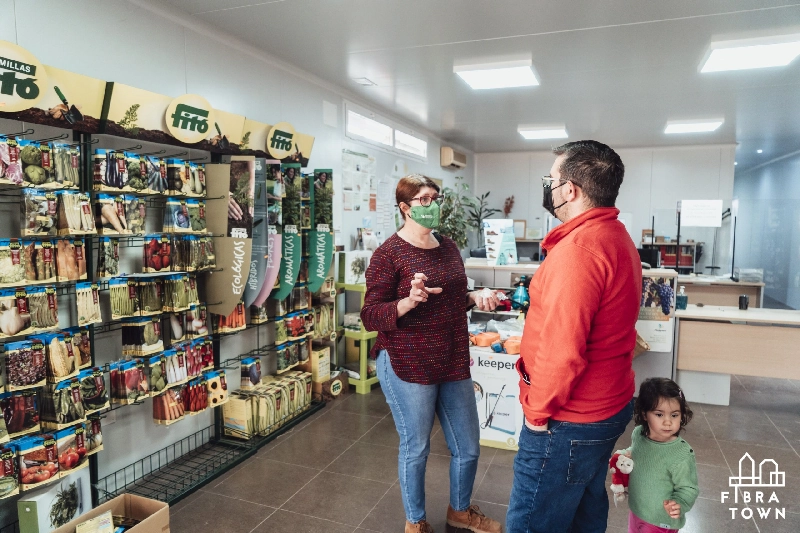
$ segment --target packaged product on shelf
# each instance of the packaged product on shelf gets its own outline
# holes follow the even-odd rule
[[[129,179],[128,174],[127,159],[124,152],[111,150],[99,149],[95,149],[94,154],[94,183],[93,187],[95,191],[99,191],[118,192],[124,190],[133,190],[129,187],[125,189]]]
[[[123,319],[122,326],[122,354],[132,356],[143,356],[148,355],[162,351],[165,346],[161,337],[161,317],[157,316],[151,317],[136,317]]]
[[[145,231],[146,209],[146,203],[144,198],[129,194],[124,196],[125,214],[127,225],[129,232],[135,235],[143,235]]]
[[[205,346],[202,340],[185,341],[184,345],[187,357],[188,376],[193,377],[202,374],[204,367],[204,354]]]
[[[185,350],[178,347],[169,349],[163,352],[166,362],[166,367],[167,383],[171,385],[184,382],[188,377],[188,369],[186,363],[186,357]]]
[[[189,163],[179,159],[169,159],[166,161],[167,179],[167,194],[178,195],[184,195],[184,183],[188,183],[188,178],[186,175],[188,169]]]
[[[315,321],[318,315],[315,312],[315,308],[304,311],[305,329],[308,337],[315,338],[316,333],[315,330]]]
[[[188,235],[183,237],[187,260],[185,267],[185,271],[192,272],[197,271],[201,269],[203,264],[203,258],[201,255],[200,238],[194,235]]]
[[[161,314],[163,306],[163,298],[162,294],[163,286],[163,282],[161,278],[157,277],[151,277],[143,278],[137,278],[138,288],[139,314],[144,316]]]
[[[185,340],[187,336],[186,333],[186,311],[174,312],[165,314],[163,318],[165,322],[164,335],[166,344],[172,346]]]
[[[314,308],[314,334],[315,338],[328,338],[334,332],[334,324],[333,305],[326,303]]]
[[[260,431],[258,411],[257,397],[252,391],[247,391],[235,390],[230,393],[229,400],[223,407],[224,432],[225,436],[233,437],[243,439],[249,439],[256,435],[266,435]]]
[[[113,403],[128,404],[137,403],[149,396],[149,383],[144,370],[144,362],[140,359],[135,359],[130,361],[121,361],[111,365],[112,393],[112,399]]]
[[[109,393],[105,381],[103,369],[100,367],[93,367],[82,370],[79,374],[77,379],[80,385],[80,389],[85,408],[85,415],[88,416],[109,406]]]
[[[5,344],[5,364],[6,372],[5,387],[6,391],[12,391],[40,387],[44,385],[46,381],[45,354],[43,344],[39,341],[29,339]],[[32,348],[35,343],[38,349]]]
[[[188,236],[184,235],[177,235],[172,237],[171,258],[171,269],[176,272],[181,272],[188,271],[189,256],[188,245]]]
[[[30,436],[20,440],[15,443],[20,474],[20,491],[28,491],[59,478],[59,467],[56,440],[52,434],[43,434],[45,435]]]
[[[55,432],[54,436],[56,440],[57,444],[59,468],[59,477],[66,477],[75,472],[89,466],[87,454],[87,447],[85,431],[83,423],[75,427],[66,428]]]
[[[59,382],[76,376],[78,372],[78,367],[74,350],[74,346],[71,341],[68,345],[62,332],[55,333],[39,334],[34,341],[39,340],[43,343],[46,357],[47,375],[48,382]]]
[[[19,494],[19,480],[17,466],[16,449],[12,446],[0,446],[0,499],[12,497]]]
[[[202,378],[206,386],[207,405],[211,405],[212,407],[222,405],[228,401],[228,389],[224,370],[220,369],[221,370],[215,370],[204,373]]]
[[[165,194],[167,188],[167,171],[166,164],[163,159],[153,156],[140,156],[140,166],[143,177],[146,176],[148,192]]]
[[[243,302],[239,302],[234,309],[231,314],[227,316],[215,315],[216,319],[214,321],[214,331],[217,333],[229,333],[238,331],[247,328],[246,313]]]
[[[81,386],[77,379],[73,379],[54,384],[48,384],[42,389],[41,404],[41,424],[44,428],[54,430],[81,423],[85,420],[85,409],[81,392]]]
[[[196,305],[200,303],[197,278],[196,274],[189,274],[187,287],[188,289],[187,294],[187,298],[188,302],[186,307],[187,309],[191,307],[191,305]],[[242,304],[241,310],[242,318],[243,323],[244,321],[244,308]]]
[[[164,390],[167,385],[166,364],[166,360],[162,353],[151,357],[147,359],[147,373],[149,377],[149,383],[150,389],[153,395],[157,394]]]
[[[188,274],[174,274],[163,278],[164,288],[163,310],[172,312],[188,310],[193,302],[196,298],[197,291],[196,286],[196,280],[192,288],[192,280],[195,278],[190,278]]]
[[[74,238],[70,239],[59,239],[56,244],[57,276],[57,281],[75,281],[87,279],[86,249],[84,239],[80,238]]]
[[[21,231],[23,236],[54,236],[58,234],[58,197],[54,191],[47,191],[40,189],[24,189],[22,194],[21,211],[22,216],[21,225]]]
[[[297,311],[307,309],[309,306],[309,297],[310,295],[307,287],[304,283],[299,285],[295,286],[290,294],[290,310]]]
[[[143,249],[144,272],[166,272],[170,271],[172,261],[171,258],[173,251],[173,245],[169,235],[163,234],[150,234],[145,237]]]
[[[266,304],[259,306],[254,305],[250,307],[250,324],[259,324],[266,323],[269,319]]]
[[[310,344],[310,340],[305,342],[300,342],[298,345],[298,360],[300,363],[304,363],[309,360],[310,350],[309,352]]]
[[[22,164],[23,178],[23,186],[50,188],[57,186],[54,170],[52,164],[52,155],[50,146],[48,144],[30,140],[19,140],[18,144],[20,148],[19,157]]]
[[[288,339],[288,332],[284,317],[278,317],[275,321],[275,344],[281,344],[285,343]]]
[[[86,368],[92,366],[91,361],[91,345],[89,327],[75,327],[67,328],[61,331],[64,336],[65,343],[71,343],[73,352],[75,355],[79,369]]]
[[[76,299],[78,319],[78,325],[83,326],[102,322],[99,295],[99,287],[96,283],[86,282],[80,282],[76,284]],[[113,313],[115,301],[115,291],[111,290],[112,313]],[[120,318],[123,316],[112,316],[113,319]],[[111,281],[108,286],[111,287]],[[122,305],[120,301],[119,305]]]
[[[285,324],[289,340],[293,341],[302,339],[306,336],[305,323],[305,318],[302,312],[293,312],[286,315],[284,319],[284,324]]]
[[[109,280],[109,287],[112,315],[112,319],[117,319],[134,316],[138,315],[139,310],[137,294],[137,283],[135,279],[131,278],[120,277]]]
[[[187,211],[190,221],[191,231],[195,233],[206,233],[207,229],[206,224],[206,217],[205,202],[201,200],[190,199],[186,201]]]
[[[53,143],[52,148],[52,158],[56,181],[62,188],[77,188],[80,183],[80,145],[72,145],[64,143]]]
[[[278,317],[282,317],[293,310],[289,305],[289,299],[288,297],[282,300],[277,300],[270,298],[266,299],[267,311],[270,316]]]
[[[97,278],[107,278],[114,277],[119,275],[119,239],[111,237],[100,237],[98,240],[98,258]]]
[[[57,191],[58,207],[58,218],[57,223],[59,235],[68,235],[95,234],[97,231],[89,197],[85,192],[66,191]]]
[[[181,396],[183,388],[172,388],[153,398],[153,418],[156,423],[165,425],[169,425],[183,419],[185,412],[183,400]]]
[[[87,456],[91,456],[98,452],[103,450],[103,443],[101,427],[101,419],[99,415],[93,415],[89,417],[84,425],[85,435],[87,446]]]
[[[56,263],[56,252],[53,242],[49,240],[44,240],[40,241],[25,241],[24,245],[25,263],[26,281],[35,282],[53,282],[57,281]]]
[[[5,336],[10,337],[29,333],[32,331],[31,324],[31,317],[28,305],[26,294],[23,288],[19,294],[16,289],[4,289],[0,291],[0,333],[0,337]]]
[[[300,263],[299,272],[297,280],[297,283],[308,283],[308,262],[306,259],[302,259]],[[305,250],[304,253],[308,253]]]
[[[192,304],[186,314],[186,336],[189,338],[195,338],[202,337],[208,334],[208,313],[204,304]]]
[[[171,197],[165,202],[163,231],[169,233],[188,233],[192,232],[192,225],[189,217],[187,201],[180,199]]]
[[[0,184],[20,186],[23,184],[23,179],[22,162],[19,157],[20,148],[16,139],[4,137],[0,139]]]
[[[130,234],[131,230],[129,229],[126,216],[125,199],[124,195],[119,195],[99,194],[95,203],[97,219],[96,223],[99,233],[103,235],[113,235]]]
[[[52,286],[38,287],[40,286],[34,286],[27,289],[17,289],[16,293],[19,300],[23,291],[26,293],[28,308],[30,314],[31,326],[34,331],[42,331],[51,330],[59,326],[57,303],[58,301],[56,289]]]
[[[193,414],[204,411],[208,406],[208,392],[204,378],[200,377],[192,380],[184,387],[181,393],[184,404],[184,408],[186,412]]]
[[[214,355],[213,342],[211,337],[206,337],[202,339],[202,362],[204,370],[213,369],[214,367]]]
[[[209,237],[200,237],[200,254],[203,259],[202,269],[216,269],[216,260],[213,241],[213,238]]]
[[[256,357],[243,359],[241,362],[241,381],[240,388],[245,389],[253,389],[261,382],[261,369],[260,358]]]
[[[277,368],[278,372],[286,371],[290,365],[290,354],[289,350],[291,342],[288,341],[278,345],[275,350],[276,350]],[[276,344],[280,343],[279,342],[276,336]]]
[[[299,360],[300,349],[300,345],[305,343],[301,341],[294,342],[290,341],[288,348],[288,363],[289,367],[293,367],[298,364]]]
[[[0,395],[0,405],[8,434],[9,438],[15,438],[24,435],[40,431],[39,413],[37,406],[37,396],[35,390],[27,390],[25,391],[9,392]]]
[[[0,287],[14,287],[25,281],[27,275],[25,250],[23,242],[18,239],[0,239]]]
[[[149,193],[147,176],[142,172],[141,161],[141,156],[138,154],[130,152],[125,152],[126,167],[128,180],[123,189],[141,193]]]
[[[187,162],[188,169],[184,166],[183,176],[189,179],[182,184],[181,194],[194,197],[205,197],[206,195],[205,172],[204,165],[191,162]]]

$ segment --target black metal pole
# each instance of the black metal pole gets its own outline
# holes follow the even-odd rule
[[[731,279],[734,281],[739,281],[737,277],[735,276],[734,272],[735,272],[734,268],[735,262],[735,245],[736,227],[737,217],[735,216],[733,217],[732,234],[733,243],[732,246],[731,271]]]
[[[681,252],[680,247],[680,238],[681,218],[681,214],[679,209],[677,215],[677,225],[676,248],[676,271],[680,272],[679,271],[679,264]]]

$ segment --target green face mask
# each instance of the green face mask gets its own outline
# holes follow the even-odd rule
[[[412,206],[409,214],[410,218],[422,226],[429,229],[435,229],[439,227],[440,223],[440,207],[436,202],[432,202],[430,206]]]

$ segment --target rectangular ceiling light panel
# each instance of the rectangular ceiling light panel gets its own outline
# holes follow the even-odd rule
[[[800,54],[800,34],[793,34],[762,38],[746,39],[732,41],[712,42],[701,69],[702,73],[787,66]]]
[[[719,119],[691,120],[683,121],[669,121],[664,131],[665,134],[701,133],[713,132],[719,128],[725,120],[721,118]]]
[[[347,116],[347,129],[348,133],[364,138],[377,143],[389,146],[393,146],[393,131],[392,127],[374,120],[352,111],[348,109]]]
[[[541,127],[533,126],[518,126],[518,132],[527,140],[563,139],[569,137],[564,126],[545,126]]]
[[[526,60],[507,61],[492,63],[469,65],[455,65],[453,71],[461,77],[472,89],[477,90],[535,86],[540,85],[533,69],[531,59]]]
[[[414,136],[410,135],[398,130],[395,130],[395,148],[424,158],[427,158],[427,142],[424,140]]]

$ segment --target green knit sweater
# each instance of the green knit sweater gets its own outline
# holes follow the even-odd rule
[[[685,515],[692,508],[699,494],[695,455],[690,445],[681,437],[667,443],[661,443],[651,440],[643,435],[641,426],[637,426],[633,431],[630,451],[634,464],[629,480],[629,506],[631,511],[642,520],[657,526],[672,529],[679,529],[684,527],[686,520]],[[664,500],[673,500],[681,506],[681,515],[679,519],[670,518],[663,505]]]

